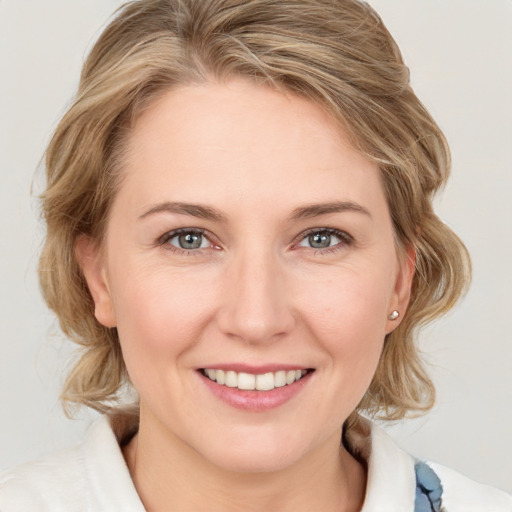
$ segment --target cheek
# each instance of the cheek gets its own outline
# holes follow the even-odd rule
[[[331,358],[333,365],[343,365],[343,375],[352,375],[356,380],[360,377],[364,380],[370,379],[374,372],[381,352],[386,333],[387,311],[391,293],[391,287],[384,283],[389,283],[384,272],[377,276],[373,273],[365,272],[341,272],[338,279],[330,279],[324,282],[319,278],[311,280],[306,288],[308,292],[301,302],[302,316],[305,320],[309,329]]]
[[[328,337],[351,333],[355,335],[374,332],[382,336],[385,336],[386,315],[392,291],[391,281],[385,272],[373,274],[359,270],[355,271],[343,269],[332,277],[324,278],[318,274],[310,276],[307,283],[303,283],[300,306],[312,323],[319,329],[325,332]]]
[[[129,281],[120,275],[115,287],[114,306],[124,359],[132,380],[136,378],[136,373],[145,372],[149,369],[161,367],[169,368],[174,367],[178,358],[200,341],[202,333],[212,314],[212,305],[215,301],[212,296],[212,290],[204,287],[204,281],[184,278],[168,272],[146,271],[137,272],[136,266]]]

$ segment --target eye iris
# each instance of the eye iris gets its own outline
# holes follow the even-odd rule
[[[320,249],[329,247],[331,243],[331,234],[324,232],[319,232],[313,234],[308,237],[309,241],[311,247]]]
[[[179,235],[178,239],[179,245],[182,249],[197,249],[201,247],[202,241],[202,235],[199,233],[186,233]]]

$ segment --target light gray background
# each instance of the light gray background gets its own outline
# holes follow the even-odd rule
[[[422,345],[428,355],[439,394],[437,407],[427,417],[390,428],[392,435],[410,452],[449,465],[475,479],[512,491],[512,226],[512,101],[512,0],[374,0],[369,2],[376,8],[401,47],[411,71],[414,88],[445,131],[453,151],[453,177],[438,204],[439,215],[463,238],[473,255],[475,279],[470,294],[450,316],[431,327],[422,338]],[[35,198],[30,196],[33,177],[51,132],[69,102],[77,84],[82,59],[109,15],[122,2],[115,0],[0,0],[0,460],[0,470],[79,440],[94,414],[81,412],[77,421],[65,419],[58,402],[59,389],[72,347],[59,336],[55,322],[40,300],[35,269],[43,231]],[[35,191],[41,191],[41,172],[34,182]]]

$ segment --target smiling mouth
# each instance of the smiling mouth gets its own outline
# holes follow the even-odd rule
[[[199,369],[204,376],[220,385],[241,390],[269,391],[276,388],[288,386],[300,380],[305,376],[315,370],[309,369],[283,370],[261,374],[254,374],[242,372],[228,371],[217,369]]]

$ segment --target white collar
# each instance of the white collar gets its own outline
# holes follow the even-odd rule
[[[362,419],[359,430],[350,433],[346,438],[351,449],[366,460],[368,472],[365,500],[361,512],[414,512],[415,485],[414,459],[396,445],[392,439],[379,427],[367,420]],[[130,414],[117,414],[99,418],[89,429],[83,447],[83,453],[89,479],[92,486],[92,493],[105,510],[121,510],[128,512],[144,512],[144,508],[132,481],[119,444],[134,428],[136,417]]]
[[[94,422],[89,429],[85,438],[82,451],[87,473],[91,487],[91,495],[101,508],[96,510],[112,511],[117,510],[125,512],[145,512],[145,509],[138,495],[123,456],[119,443],[126,431],[123,427],[127,427],[130,417],[122,415],[108,416],[104,415]]]
[[[368,434],[355,432],[351,433],[348,437],[349,446],[361,455],[366,461],[368,471],[366,493],[363,507],[361,512],[413,512],[415,504],[416,477],[414,467],[415,461],[411,456],[398,447],[384,430],[368,420],[361,418],[361,423]]]

